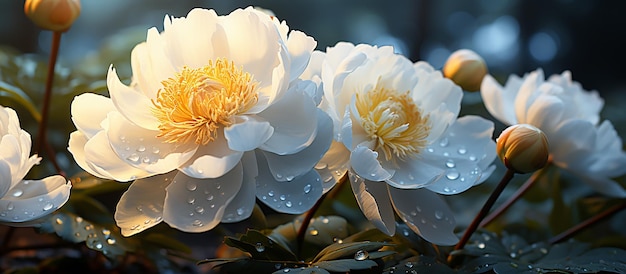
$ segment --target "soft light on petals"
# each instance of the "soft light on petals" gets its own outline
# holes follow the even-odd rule
[[[316,134],[317,116],[317,109],[311,97],[302,91],[292,88],[280,99],[258,115],[269,121],[274,128],[274,134],[265,144],[260,147],[261,149],[281,155],[296,153],[311,144]]]
[[[116,108],[129,120],[135,124],[150,130],[157,130],[160,121],[153,115],[151,111],[153,104],[147,96],[125,85],[120,81],[114,68],[111,67],[107,76],[107,84],[111,99]]]
[[[110,145],[120,159],[137,168],[153,173],[162,174],[173,170],[191,158],[195,152],[196,146],[163,142],[163,139],[157,137],[159,132],[139,127],[131,123],[127,120],[118,112],[111,112],[108,117],[108,127],[106,131]]]
[[[258,174],[258,170],[256,160],[255,153],[251,151],[244,153],[242,158],[243,176],[242,187],[233,199],[224,210],[224,213],[221,221],[224,223],[232,223],[241,221],[251,216],[256,202],[256,178]]]
[[[275,180],[267,166],[266,160],[261,152],[256,154],[259,170],[259,174],[257,178],[257,198],[270,207],[278,212],[292,214],[300,214],[305,212],[310,209],[321,196],[322,192],[321,179],[318,173],[314,170],[297,177],[293,178],[289,181],[285,182],[279,182]]]
[[[198,178],[217,178],[227,173],[239,163],[244,152],[238,151],[234,151],[228,148],[227,142],[223,135],[218,135],[218,137],[204,146],[200,146],[193,157],[186,163],[179,168],[182,172],[191,177]]]
[[[514,103],[515,97],[517,94],[517,89],[513,90],[504,90],[502,86],[490,75],[486,75],[482,82],[480,92],[485,106],[489,113],[497,119],[508,125],[516,124],[517,120],[514,109],[515,108],[511,107]],[[521,79],[513,74],[509,79],[506,85],[518,87],[521,86]]]
[[[290,81],[294,80],[300,76],[307,66],[311,56],[311,52],[316,48],[317,43],[312,37],[308,36],[302,32],[293,30],[289,34],[289,36],[286,42],[289,52],[291,56],[291,62]]]
[[[395,234],[395,215],[387,188],[388,188],[387,184],[383,182],[374,182],[366,180],[358,175],[349,171],[350,181],[357,203],[366,217],[374,226],[387,235],[391,236]]]
[[[221,177],[213,179],[198,179],[187,176],[180,172],[175,176],[172,182],[166,189],[166,194],[163,215],[163,220],[172,227],[187,232],[202,232],[210,230],[214,227],[221,221],[226,208],[240,190],[243,182],[243,169],[241,164],[239,164]]]
[[[117,226],[121,228],[122,235],[127,237],[136,234],[156,225],[162,221],[163,207],[166,193],[165,189],[172,181],[177,172],[175,171],[166,174],[153,176],[148,178],[140,179],[133,182],[122,196],[117,204],[114,217],[116,221]]]
[[[253,150],[265,143],[272,135],[275,129],[270,124],[270,123],[260,118],[252,116],[241,116],[234,118],[238,120],[238,122],[224,129],[224,133],[225,137],[228,141],[228,145],[231,150],[238,151],[248,151]]]
[[[448,158],[436,156],[423,159],[422,164],[434,166],[437,165],[446,167],[443,176],[439,177],[437,181],[426,186],[426,188],[436,193],[449,195],[452,194],[457,194],[465,191],[476,184],[480,179],[482,175],[482,170],[478,166],[476,162],[465,159],[458,159],[452,160]]]
[[[71,118],[78,130],[86,136],[86,138],[90,138],[102,129],[100,125],[101,122],[106,119],[108,113],[112,111],[116,111],[111,99],[97,94],[89,93],[85,93],[75,97],[71,105]]]
[[[348,170],[350,165],[349,161],[350,155],[350,151],[340,142],[333,141],[330,146],[327,152],[315,167],[322,179],[323,182],[324,194],[333,187]]]
[[[414,189],[424,187],[440,179],[445,174],[445,169],[439,165],[433,165],[424,161],[399,161],[395,164],[384,162],[388,170],[395,170],[394,175],[385,181],[393,187],[404,189]]]
[[[9,165],[7,162],[0,158],[0,174],[2,174],[2,176],[0,176],[0,197],[3,197],[12,185],[12,181],[11,170]]]
[[[39,180],[23,180],[9,190],[7,194],[0,201],[0,222],[23,222],[33,220],[49,214],[61,207],[68,201],[70,193],[71,184],[61,176],[55,175]]]
[[[389,192],[392,198],[394,208],[403,221],[414,231],[428,241],[437,245],[450,246],[457,243],[458,239],[454,233],[455,226],[456,224],[453,213],[445,201],[436,194],[424,189],[405,190],[401,189],[390,188]]]
[[[68,150],[72,155],[75,161],[82,169],[95,176],[100,178],[111,179],[111,176],[106,172],[100,172],[100,169],[95,168],[90,164],[86,162],[84,149],[86,144],[88,140],[80,131],[75,131],[70,134],[68,145]]]
[[[564,109],[564,104],[558,97],[549,95],[539,95],[528,109],[527,119],[525,123],[530,124],[541,129],[547,129],[543,132],[550,132],[556,128],[562,120],[562,117]]]
[[[98,168],[98,173],[106,175],[106,179],[113,179],[118,181],[125,182],[140,178],[144,178],[154,174],[140,169],[136,168],[120,158],[110,146],[110,142],[104,131],[101,131],[87,141],[84,147],[85,159],[91,166],[92,169]]]
[[[529,100],[534,96],[535,91],[544,80],[543,71],[539,69],[528,74],[525,78],[522,84],[519,89],[518,93],[515,99],[514,107],[517,121],[519,123],[525,123],[527,120],[527,111],[529,106],[532,101]]]
[[[330,146],[332,139],[332,134],[333,126],[332,121],[329,116],[322,111],[318,109],[317,112],[318,131],[314,140],[308,147],[296,153],[287,155],[279,155],[269,152],[263,151],[268,163],[269,168],[277,181],[284,181],[301,175],[311,170],[323,156]]]
[[[378,152],[373,151],[367,147],[361,146],[357,146],[352,152],[350,158],[351,165],[355,172],[361,177],[367,180],[374,181],[384,181],[390,179],[393,175],[393,171],[389,171],[384,168],[381,164],[378,159]]]

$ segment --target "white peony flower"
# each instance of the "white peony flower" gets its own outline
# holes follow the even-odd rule
[[[443,245],[451,245],[459,241],[453,232],[455,225],[453,214],[446,203],[438,194],[456,194],[484,181],[496,167],[491,164],[495,157],[495,144],[492,139],[493,123],[477,116],[467,116],[457,120],[462,96],[461,89],[425,62],[413,63],[403,56],[394,54],[391,47],[376,47],[368,45],[355,45],[341,42],[323,52],[314,52],[310,65],[303,75],[319,84],[324,96],[322,106],[330,115],[334,123],[335,141],[317,168],[326,175],[325,180],[335,181],[346,171],[350,171],[349,176],[356,199],[366,217],[379,229],[389,235],[395,234],[394,211],[417,233],[430,242]]]
[[[511,75],[503,88],[493,77],[487,75],[481,86],[481,95],[488,111],[497,119],[507,125],[530,124],[542,130],[548,138],[551,163],[575,174],[597,191],[606,195],[616,197],[626,197],[626,190],[610,178],[621,176],[626,173],[626,154],[622,149],[622,142],[610,121],[606,120],[600,123],[600,112],[604,103],[596,91],[585,91],[578,82],[572,81],[570,72],[566,71],[559,75],[554,75],[545,80],[543,71],[539,69],[521,77]]]
[[[0,106],[0,222],[9,225],[16,225],[43,217],[55,211],[66,203],[70,194],[71,184],[60,175],[49,176],[41,180],[23,180],[32,167],[40,162],[41,158],[36,155],[30,156],[31,144],[31,136],[25,131],[21,129],[19,120],[15,111],[11,108]]]
[[[113,68],[109,70],[107,82],[111,98],[93,94],[82,94],[72,102],[72,118],[77,128],[71,135],[69,149],[80,166],[96,176],[122,181],[134,181],[118,203],[115,218],[124,236],[132,235],[164,221],[172,227],[188,232],[208,231],[220,222],[235,222],[250,217],[256,197],[277,211],[296,214],[307,211],[323,193],[319,175],[313,168],[328,148],[332,139],[332,122],[311,97],[317,86],[312,82],[298,79],[308,62],[316,43],[314,39],[298,31],[290,31],[286,23],[250,7],[236,10],[226,16],[218,16],[213,10],[193,9],[183,18],[165,17],[164,32],[159,33],[155,28],[149,29],[146,42],[138,44],[131,53],[133,80],[129,87],[120,81]]]

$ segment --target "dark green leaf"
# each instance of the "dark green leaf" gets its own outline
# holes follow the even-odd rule
[[[187,254],[191,254],[192,251],[189,246],[179,241],[174,237],[169,236],[159,233],[150,233],[141,238],[142,240],[153,245],[171,250],[178,251]]]
[[[354,257],[357,252],[368,252],[377,250],[385,246],[389,246],[392,244],[383,243],[379,242],[375,242],[363,241],[365,242],[341,243],[335,243],[328,246],[318,253],[318,255],[311,261],[313,262],[326,261],[330,260],[334,260],[342,258]]]
[[[402,261],[398,264],[387,269],[386,268],[384,273],[388,274],[395,273],[436,273],[440,274],[453,273],[455,272],[445,264],[438,262],[436,258],[428,256],[415,256]]]
[[[377,263],[371,260],[366,260],[344,259],[339,259],[341,260],[322,261],[314,263],[313,266],[317,266],[333,272],[347,272],[352,270],[356,270],[369,269],[373,267],[377,266]]]
[[[252,258],[258,260],[297,261],[295,254],[285,247],[264,235],[259,231],[250,229],[238,239],[231,237],[226,237],[224,242],[229,246],[238,248],[251,254]]]

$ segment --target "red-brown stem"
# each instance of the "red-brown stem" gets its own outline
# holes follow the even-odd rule
[[[526,193],[537,181],[543,174],[547,167],[532,174],[516,192],[506,201],[490,214],[480,223],[479,227],[482,227],[486,226],[501,215]]]
[[[489,212],[491,208],[506,186],[510,182],[513,177],[515,173],[512,169],[507,169],[507,170],[503,177],[494,190],[490,195],[484,205],[476,216],[463,235],[461,239],[454,248],[454,250],[458,250],[462,249],[469,240],[471,236],[477,229],[479,225],[484,218]]]
[[[551,238],[548,242],[551,244],[555,244],[563,241],[572,237],[576,234],[585,229],[613,215],[626,208],[626,201],[623,201],[619,204],[615,205],[604,211],[599,214],[592,217]]]
[[[55,73],[55,68],[60,46],[62,31],[53,31],[51,47],[47,71],[41,116],[41,120],[39,125],[37,137],[33,152],[36,154],[43,154],[42,147],[46,146],[46,153],[57,171],[62,174],[63,173],[56,160],[56,156],[51,146],[47,142],[47,126],[49,115],[49,110],[51,102],[53,81]]]

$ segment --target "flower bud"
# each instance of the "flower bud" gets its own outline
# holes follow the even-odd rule
[[[44,29],[55,31],[66,31],[80,14],[81,5],[79,0],[26,0],[24,6],[24,12],[35,24]]]
[[[542,168],[546,165],[549,155],[549,150],[548,141],[544,133],[539,129],[531,125],[525,124],[519,124],[508,127],[501,133],[497,140],[496,150],[498,157],[502,160],[506,167],[518,173],[529,173]]]
[[[483,58],[473,51],[466,49],[462,49],[456,51],[450,55],[443,67],[443,73],[445,77],[450,79],[465,90],[468,91],[479,91],[483,79],[487,72],[487,67]]]

